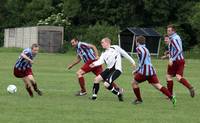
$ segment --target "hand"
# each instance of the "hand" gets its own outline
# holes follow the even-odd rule
[[[32,60],[29,61],[31,65],[32,64],[35,62]]]
[[[90,68],[94,68],[95,66],[92,62],[89,66]]]
[[[173,61],[171,60],[170,59],[168,65],[171,66],[173,65]]]
[[[68,65],[67,69],[70,69],[74,66],[71,64],[69,65]]]

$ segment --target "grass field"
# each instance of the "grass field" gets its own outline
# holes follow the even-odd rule
[[[0,52],[0,123],[68,123],[142,123],[200,123],[200,97],[198,92],[200,85],[200,60],[187,59],[186,62],[185,76],[193,85],[196,89],[196,96],[193,100],[189,95],[188,91],[180,84],[176,82],[174,88],[177,99],[177,105],[174,109],[170,101],[166,100],[163,95],[152,87],[146,82],[141,85],[142,94],[144,102],[142,105],[134,105],[130,103],[134,98],[134,96],[131,89],[130,82],[132,78],[131,73],[131,69],[128,61],[123,60],[124,72],[117,81],[118,84],[125,89],[124,97],[125,101],[120,103],[115,96],[105,89],[102,85],[98,96],[98,100],[94,101],[89,100],[88,98],[91,94],[92,83],[94,75],[90,73],[85,76],[87,83],[88,95],[83,97],[77,97],[73,95],[79,88],[75,73],[81,64],[74,67],[70,71],[66,70],[66,65],[70,63],[74,57],[74,53],[60,54],[50,54],[42,53],[38,55],[33,66],[34,74],[39,86],[45,94],[41,98],[35,94],[34,98],[29,97],[25,90],[23,82],[12,75],[12,70],[19,53],[13,52],[5,53],[7,52]],[[153,63],[157,71],[158,76],[162,84],[166,86],[165,78],[165,74],[167,61],[165,61],[154,59]],[[10,84],[16,84],[18,91],[14,94],[8,94],[6,91],[6,87]]]

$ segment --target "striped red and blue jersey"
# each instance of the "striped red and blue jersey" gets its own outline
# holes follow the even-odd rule
[[[138,63],[139,65],[136,71],[137,72],[143,75],[148,76],[152,76],[156,74],[155,69],[154,69],[152,64],[151,61],[151,57],[149,51],[146,47],[145,45],[138,45],[136,49],[138,57]]]
[[[84,62],[85,63],[88,61],[93,60],[97,59],[96,58],[95,54],[92,48],[88,46],[88,44],[84,42],[79,42],[77,46],[76,51],[77,53]]]
[[[20,55],[18,59],[17,60],[16,65],[15,63],[15,68],[18,68],[20,70],[24,70],[28,68],[31,68],[32,67],[31,63]],[[22,53],[23,53],[32,60],[34,60],[32,59],[36,56],[32,54],[32,52],[31,48],[25,48]]]
[[[175,33],[170,36],[169,37],[170,41],[169,46],[169,56],[170,60],[174,61],[179,60],[183,60],[184,59],[182,45],[182,41],[180,37],[180,36]]]

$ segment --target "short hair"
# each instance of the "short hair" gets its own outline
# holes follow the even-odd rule
[[[109,41],[107,42],[111,43],[111,39],[107,37],[106,37],[101,40]]]
[[[36,48],[40,47],[39,46],[37,43],[33,43],[35,44],[32,44],[31,49]]]
[[[77,42],[78,41],[80,40],[77,38],[72,38],[71,41],[73,40]]]
[[[166,33],[164,36],[165,39],[165,37],[169,37]]]
[[[140,44],[145,44],[146,40],[147,39],[143,36],[141,35],[136,38],[136,42],[138,42]]]
[[[172,31],[176,31],[176,29],[174,25],[172,24],[170,24],[166,27],[168,28],[172,28]]]

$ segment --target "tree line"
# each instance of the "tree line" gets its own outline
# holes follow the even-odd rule
[[[26,26],[49,25],[65,26],[65,40],[69,40],[71,38],[75,36],[83,40],[86,40],[90,42],[95,43],[100,40],[104,36],[109,36],[112,40],[117,41],[117,35],[119,32],[127,27],[152,27],[156,29],[163,36],[166,32],[166,26],[169,24],[175,24],[179,33],[183,40],[184,49],[187,50],[195,46],[200,46],[200,0],[161,0],[163,1],[157,0],[0,0],[0,46],[3,46],[3,35],[5,28],[21,27]]]

